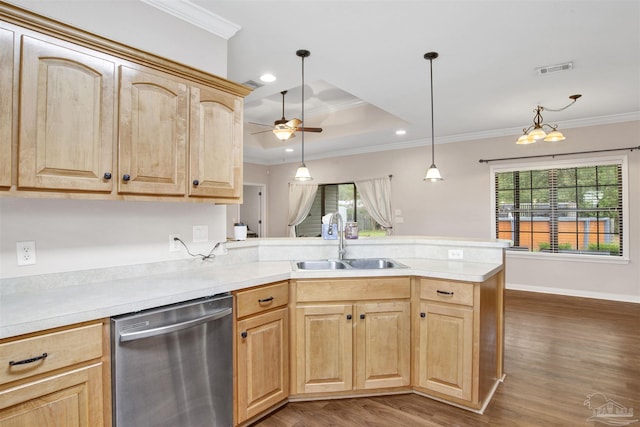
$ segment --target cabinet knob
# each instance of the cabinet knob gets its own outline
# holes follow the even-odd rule
[[[106,180],[110,180],[112,178],[112,174],[109,172],[105,172],[104,175],[104,179]]]
[[[421,312],[420,315],[421,318],[425,318],[426,317],[426,313],[425,312]]]
[[[194,186],[198,186],[199,184],[199,180],[195,179],[194,181],[193,179],[193,184]]]
[[[352,316],[353,315],[349,314],[346,316],[347,320],[351,320],[352,318]]]
[[[247,338],[248,335],[246,331],[244,331],[241,333],[241,337],[243,338]]]
[[[360,314],[359,318],[360,316],[360,319],[365,319],[365,314]]]
[[[124,180],[122,181],[130,181],[131,178],[129,174],[124,174],[122,179]]]

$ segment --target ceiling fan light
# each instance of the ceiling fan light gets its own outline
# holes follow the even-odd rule
[[[437,181],[442,181],[443,179],[438,169],[435,164],[432,164],[429,169],[428,169],[424,179],[426,181],[436,182]]]
[[[314,179],[312,178],[309,170],[303,162],[300,167],[297,169],[296,174],[294,178],[294,180],[299,181],[310,181]]]
[[[524,134],[520,136],[517,141],[516,144],[521,145],[531,144],[536,142],[536,140],[529,135],[525,134]]]
[[[544,141],[549,142],[553,142],[562,141],[566,139],[566,137],[559,131],[555,130],[551,132],[544,138]]]
[[[544,138],[548,135],[546,133],[542,128],[538,127],[529,132],[528,136],[536,141]]]
[[[293,136],[294,132],[294,130],[290,128],[285,125],[277,125],[273,132],[278,139],[282,141],[288,140],[289,139]]]

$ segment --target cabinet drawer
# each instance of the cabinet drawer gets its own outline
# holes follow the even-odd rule
[[[4,367],[0,372],[0,384],[7,383],[93,359],[101,358],[103,353],[102,340],[102,324],[98,323],[21,339],[0,344],[0,366]]]
[[[236,293],[237,303],[236,317],[240,318],[265,311],[288,304],[288,282],[284,281],[254,289]]]
[[[421,279],[420,298],[423,299],[464,305],[473,306],[474,296],[474,283],[432,279]]]
[[[343,279],[329,279],[307,280],[297,282],[297,302],[307,302],[363,300],[410,299],[410,279],[406,277],[380,278],[366,278]]]

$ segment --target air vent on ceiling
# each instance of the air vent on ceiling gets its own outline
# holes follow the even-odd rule
[[[245,82],[244,81],[243,85],[247,86],[253,89],[254,90],[263,86],[264,85],[260,83],[253,80],[249,80]]]
[[[570,70],[574,67],[572,62],[567,62],[569,63],[565,63],[547,66],[536,68],[536,73],[539,75],[545,75],[554,72],[565,71]]]

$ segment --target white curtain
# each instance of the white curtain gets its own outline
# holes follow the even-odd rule
[[[290,237],[296,237],[296,233],[295,226],[301,223],[306,218],[310,211],[318,188],[318,184],[289,183],[289,197],[288,220],[289,233]]]
[[[392,214],[390,200],[391,185],[390,187],[391,177],[383,177],[364,180],[358,180],[354,182],[361,197],[364,206],[374,220],[386,230],[387,235],[391,234],[392,230]]]

